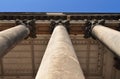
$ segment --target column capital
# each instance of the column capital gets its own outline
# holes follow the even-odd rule
[[[50,32],[52,33],[54,29],[57,25],[63,25],[67,30],[69,34],[70,31],[70,24],[69,20],[63,20],[65,21],[59,20],[56,21],[52,20],[50,26]]]
[[[28,29],[29,27],[30,33],[27,38],[29,37],[34,38],[36,38],[36,31],[35,22],[36,20],[35,19],[31,20],[27,20],[27,19],[22,20],[16,19],[16,25],[23,25],[27,27]]]
[[[103,19],[99,20],[90,20],[92,21],[88,20],[85,20],[84,35],[84,38],[88,38],[92,37],[93,39],[97,39],[91,34],[93,33],[91,33],[93,28],[97,25],[105,25],[105,20]]]

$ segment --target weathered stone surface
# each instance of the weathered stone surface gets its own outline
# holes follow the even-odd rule
[[[47,47],[43,58],[39,69],[38,71],[35,79],[85,79],[79,63],[77,58],[72,44],[68,34],[65,27],[61,25],[58,25],[54,30],[51,37]]]
[[[109,28],[101,25],[99,25],[95,26],[92,30],[92,34],[97,38],[111,50],[119,56],[120,56],[120,32]]]
[[[6,52],[14,46],[16,46],[14,45],[21,41],[27,36],[29,36],[27,35],[31,32],[30,31],[26,26],[22,25],[18,25],[18,26],[5,30],[0,32],[0,56],[6,55],[5,54]]]

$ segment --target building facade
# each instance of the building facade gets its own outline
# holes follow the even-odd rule
[[[96,25],[99,25],[106,26],[106,27],[119,32],[120,30],[120,14],[108,13],[102,14],[104,13],[0,13],[0,28],[1,32],[7,29],[13,28],[16,27],[22,24],[28,27],[30,26],[34,26],[30,32],[31,33],[26,36],[25,35],[25,39],[21,39],[17,44],[15,43],[13,47],[7,48],[7,50],[1,55],[0,60],[0,79],[35,79],[36,76],[38,72],[40,66],[44,61],[41,63],[50,39],[53,32],[57,25],[61,25],[65,26],[67,32],[70,37],[74,50],[80,64],[80,68],[82,69],[83,74],[85,77],[85,79],[119,79],[120,77],[119,73],[120,75],[119,67],[120,69],[119,58],[119,50],[116,54],[116,52],[115,48],[120,48],[116,44],[113,49],[109,47],[106,43],[102,42],[99,38],[92,33],[91,28],[94,29],[94,27],[100,27]],[[112,39],[119,38],[119,36],[113,36],[111,40],[111,41],[114,41],[109,43],[111,47],[113,45],[111,44],[115,42],[119,43],[120,42],[116,39],[116,41]],[[113,35],[110,32],[110,36],[104,36],[108,33],[101,35],[106,37],[107,38],[101,40],[107,40],[108,37]],[[102,25],[98,22],[104,19],[104,23]],[[57,36],[52,37],[53,39],[58,37],[60,32],[59,31]],[[63,33],[63,36],[65,36],[65,39],[60,39],[63,41],[62,42],[67,39],[66,37]],[[71,67],[70,70],[74,70],[69,63],[67,65]],[[62,77],[58,76],[58,79],[62,79],[65,77]],[[57,44],[53,43],[52,44],[54,48],[56,45]],[[29,23],[29,21],[33,21],[34,19],[34,23]],[[63,46],[68,47],[67,44],[63,44]],[[64,61],[64,59],[62,59],[58,61]],[[69,72],[75,75],[77,74],[75,73]],[[49,58],[51,57],[46,57],[50,55],[49,54],[45,57]],[[88,21],[90,21],[90,25],[89,25]],[[88,26],[92,26],[93,27],[86,27]],[[20,37],[19,35],[16,39]],[[64,62],[63,64],[62,68],[64,66]],[[22,21],[22,23],[20,24],[19,23]],[[47,71],[47,68],[44,70]],[[42,78],[45,79],[49,79],[47,78]],[[49,52],[51,48],[49,48]],[[79,73],[79,70],[75,70],[78,71]],[[60,55],[57,56],[63,55],[64,54]],[[65,51],[64,49],[63,52]]]

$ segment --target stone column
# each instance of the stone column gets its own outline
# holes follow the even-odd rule
[[[28,28],[24,25],[19,25],[14,27],[0,32],[0,57],[4,56],[7,52],[8,50],[9,52],[9,48],[10,49],[16,45],[16,44],[22,40],[27,36],[28,36],[28,35],[30,32],[29,28]]]
[[[116,54],[119,56],[120,56],[120,32],[107,27],[101,25],[97,25],[93,27],[92,31],[92,35],[94,36],[104,44],[111,50]]]
[[[44,55],[40,66],[35,79],[85,79],[81,68],[76,55],[72,44],[69,36],[66,29],[63,25],[58,25],[55,27],[49,42]]]

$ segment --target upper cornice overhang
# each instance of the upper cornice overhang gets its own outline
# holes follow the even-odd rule
[[[59,19],[63,20],[67,20],[69,17],[69,20],[82,20],[86,19],[90,20],[94,19],[101,20],[99,19],[112,20],[116,20],[120,19],[120,13],[72,13],[66,12],[62,13],[58,12],[54,13],[50,12],[51,13],[43,12],[0,12],[0,20],[12,20],[19,19],[23,20],[24,19],[28,19],[29,21],[29,19],[44,20],[52,20],[50,19],[55,20],[59,20]]]
[[[112,28],[113,29],[118,29],[116,30],[120,29],[120,13],[67,13],[69,12],[62,13],[58,12],[60,13],[53,13],[37,12],[0,12],[0,31],[16,26],[16,19],[23,20],[30,20],[35,19],[36,21],[35,20],[35,25],[37,33],[38,34],[50,34],[51,32],[50,33],[50,28],[51,20],[69,20],[70,22],[70,34],[84,34],[85,20],[99,20],[104,19],[105,21],[105,26],[108,27]]]

